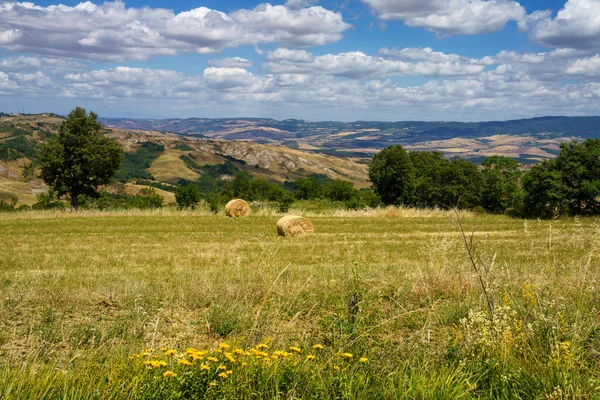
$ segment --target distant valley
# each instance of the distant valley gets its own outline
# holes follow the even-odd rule
[[[517,159],[523,163],[530,163],[558,155],[560,143],[575,139],[600,138],[600,117],[541,117],[530,119],[468,123],[460,122],[433,122],[415,121],[393,122],[359,121],[349,123],[332,121],[318,122],[290,119],[281,121],[257,118],[210,119],[197,118],[181,119],[102,119],[104,124],[122,129],[171,132],[192,136],[280,145],[307,151],[345,157],[370,157],[388,145],[401,144],[411,150],[441,151],[450,157],[463,157],[476,161],[492,155],[502,155]]]

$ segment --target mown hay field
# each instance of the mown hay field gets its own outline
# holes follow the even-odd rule
[[[276,235],[277,213],[255,212],[242,220],[200,212],[18,213],[0,215],[0,398],[538,398],[600,398],[600,221],[593,219],[567,219],[555,221],[521,220],[498,216],[461,215],[467,236],[473,235],[477,265],[491,270],[484,278],[494,302],[494,318],[490,314],[478,277],[473,271],[452,212],[385,211],[371,213],[334,212],[309,215],[315,233],[290,239]]]

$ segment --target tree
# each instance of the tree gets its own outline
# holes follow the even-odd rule
[[[441,172],[441,204],[439,205],[471,209],[481,204],[481,193],[483,185],[483,177],[476,164],[468,160],[462,159],[454,159],[449,162],[446,167]]]
[[[519,180],[521,173],[519,169],[519,165],[516,160],[502,156],[493,156],[486,158],[482,161],[484,185],[482,196],[482,205],[487,211],[496,212],[503,212],[508,209],[517,207],[521,202],[521,191],[519,187]]]
[[[198,189],[196,185],[191,183],[187,185],[178,185],[175,194],[176,203],[180,209],[189,208],[194,209],[199,202],[201,197]]]
[[[374,190],[385,204],[408,205],[414,204],[415,194],[415,172],[414,167],[408,154],[404,148],[400,145],[390,146],[376,154],[369,168],[369,178],[373,184]]]
[[[322,188],[320,183],[315,177],[309,176],[311,177],[302,178],[298,179],[294,184],[294,194],[298,199],[305,200],[310,200],[320,198],[322,194]]]
[[[556,160],[556,169],[560,172],[568,204],[569,210],[572,215],[587,214],[597,214],[600,210],[600,204],[597,199],[600,194],[600,139],[588,139],[583,142],[574,141],[561,144],[561,150],[559,155]]]
[[[345,202],[350,200],[358,195],[358,191],[354,189],[353,183],[346,181],[337,179],[335,180],[330,180],[323,184],[322,189],[325,197],[332,201],[341,201]]]
[[[523,178],[523,188],[525,192],[524,203],[525,211],[527,215],[535,217],[550,217],[559,216],[567,212],[568,207],[567,190],[562,181],[562,177],[556,166],[556,160],[545,160],[540,163],[535,165]]]
[[[449,166],[449,161],[445,159],[442,152],[433,152],[421,151],[419,152],[410,152],[409,154],[415,170],[415,181],[416,205],[423,207],[430,207],[448,205],[443,197],[442,189],[444,185],[443,177],[443,173]]]
[[[40,157],[41,177],[59,196],[70,195],[72,209],[78,209],[80,195],[96,196],[98,187],[109,183],[111,179],[119,168],[123,155],[123,150],[117,141],[101,135],[102,124],[97,121],[97,115],[91,111],[88,115],[85,109],[79,107],[71,111],[67,119],[60,124],[59,133],[46,142],[40,149]]]

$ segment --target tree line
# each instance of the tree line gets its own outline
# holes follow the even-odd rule
[[[420,207],[455,207],[467,209],[478,209],[493,213],[507,213],[515,216],[548,218],[566,215],[597,215],[600,211],[600,139],[588,139],[582,142],[573,141],[561,144],[559,156],[555,159],[545,160],[535,165],[528,171],[522,171],[517,161],[506,157],[494,156],[483,160],[481,167],[470,161],[462,159],[446,160],[440,152],[408,152],[400,145],[390,146],[375,155],[369,169],[369,177],[373,184],[373,188],[384,204]]]

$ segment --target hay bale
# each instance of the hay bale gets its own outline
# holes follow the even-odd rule
[[[226,216],[231,217],[245,217],[249,216],[250,212],[250,208],[249,204],[245,201],[241,199],[233,199],[226,204],[225,208],[225,212]]]
[[[277,223],[277,231],[279,235],[289,237],[305,235],[313,233],[313,226],[311,222],[307,219],[299,216],[293,215],[286,215],[280,219]]]

